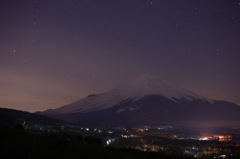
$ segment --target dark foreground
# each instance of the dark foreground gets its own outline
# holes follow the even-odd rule
[[[200,130],[180,128],[169,126],[162,126],[154,127],[146,126],[135,128],[128,128],[120,127],[114,128],[104,127],[100,128],[94,127],[84,127],[76,125],[72,125],[68,123],[31,113],[14,110],[0,108],[0,159],[87,159],[93,159],[97,158],[112,159],[185,159],[240,159],[240,129],[208,130]]]
[[[191,159],[191,157],[185,156],[181,154],[170,154],[154,152],[144,152],[139,150],[129,149],[116,149],[110,148],[103,146],[101,140],[91,137],[84,137],[80,135],[72,134],[57,132],[53,133],[41,132],[29,132],[23,129],[20,125],[16,125],[14,128],[8,127],[0,127],[0,158],[3,159],[78,159],[82,158],[87,159],[97,158],[112,159],[144,159],[148,158],[155,159],[186,159]]]

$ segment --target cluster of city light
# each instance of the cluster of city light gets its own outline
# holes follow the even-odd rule
[[[113,134],[113,131],[108,131],[109,134]]]
[[[106,145],[110,145],[111,143],[115,141],[115,139],[109,139],[106,141]]]
[[[228,135],[216,135],[213,137],[218,138],[219,141],[231,141],[232,140],[232,136]]]
[[[206,141],[211,139],[208,137],[200,137],[199,140],[202,141]]]
[[[149,130],[149,128],[139,128],[138,127],[137,132],[144,132]]]
[[[125,135],[121,134],[122,139],[123,138],[127,138],[125,139],[130,138],[134,138],[139,137],[139,136],[131,134],[129,135]]]
[[[159,144],[157,139],[156,141],[154,137],[151,141],[145,140],[145,137],[152,137],[152,133],[154,133],[158,136],[165,138],[170,138],[174,140],[193,140],[206,141],[210,143],[212,141],[219,141],[218,144],[224,144],[224,143],[228,144],[228,141],[232,141],[236,138],[234,135],[230,135],[225,133],[214,133],[201,135],[185,135],[181,133],[179,134],[176,132],[168,131],[172,127],[156,127],[144,126],[136,128],[128,129],[120,127],[116,128],[117,129],[111,128],[112,129],[105,128],[79,127],[66,125],[62,125],[56,128],[54,127],[50,127],[39,125],[34,125],[33,128],[37,130],[49,132],[48,131],[54,132],[61,131],[66,131],[79,132],[87,136],[101,133],[102,138],[105,146],[115,146],[124,145],[126,141],[130,141],[131,144],[127,145],[127,147],[131,147],[142,151],[165,152],[171,152],[171,147]],[[186,155],[192,156],[196,158],[200,158],[204,156],[212,156],[213,158],[224,159],[228,158],[228,156],[233,156],[235,153],[226,152],[224,147],[208,146],[194,146],[190,147],[185,147],[182,152]],[[240,143],[236,142],[237,143],[231,142],[234,147],[240,147]],[[24,128],[29,125],[23,121],[22,125]]]
[[[102,131],[103,130],[97,129],[95,127],[94,132],[96,132],[101,133]]]
[[[204,136],[199,138],[200,141],[217,140],[220,141],[231,141],[232,140],[232,136],[228,135],[214,135],[212,136]]]

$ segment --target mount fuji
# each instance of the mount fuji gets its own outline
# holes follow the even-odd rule
[[[231,126],[236,125],[240,126],[240,106],[226,101],[213,100],[189,91],[149,75],[144,75],[104,93],[91,95],[72,103],[56,109],[50,109],[40,114],[42,114],[64,120],[78,123],[83,125],[98,126],[130,126],[153,125],[179,125],[202,126]]]

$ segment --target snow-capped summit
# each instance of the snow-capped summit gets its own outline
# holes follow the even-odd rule
[[[194,123],[194,125],[204,123],[214,122],[215,123],[220,123],[227,122],[227,125],[233,121],[240,121],[240,107],[236,104],[224,101],[220,101],[209,99],[169,83],[153,76],[148,75],[144,75],[123,84],[111,90],[104,93],[94,95],[90,95],[82,99],[67,105],[61,107],[57,109],[48,110],[42,113],[49,116],[54,117],[68,121],[71,121],[86,125],[103,126],[115,126],[138,125],[146,125],[171,124],[187,124],[185,121]]]
[[[128,82],[117,87],[108,93],[114,94],[118,97],[124,99],[131,98],[135,100],[141,99],[142,98],[147,95],[160,95],[172,100],[177,101],[174,99],[183,99],[183,98],[188,100],[197,99],[205,100],[211,102],[211,100],[205,97],[201,96],[189,91],[174,85],[170,83],[155,76],[148,75],[144,75],[144,76],[139,77]]]
[[[181,88],[173,85],[157,77],[149,75],[143,75],[125,83],[107,92],[99,94],[93,95],[88,96],[82,99],[68,105],[66,105],[58,109],[53,110],[49,110],[45,113],[57,114],[66,113],[87,112],[96,111],[100,110],[107,109],[123,101],[130,101],[128,100],[136,101],[146,96],[153,95],[159,95],[169,99],[173,101],[177,102],[177,99],[181,99],[190,100],[197,99],[206,101],[211,102],[211,100]]]

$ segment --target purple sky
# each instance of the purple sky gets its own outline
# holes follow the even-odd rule
[[[226,100],[240,104],[240,0],[129,0],[0,0],[0,107],[5,107],[31,111],[45,110],[51,108],[56,108],[74,101],[93,93],[99,93],[110,89],[124,82],[144,74],[150,74],[160,76],[166,80],[209,98]]]

